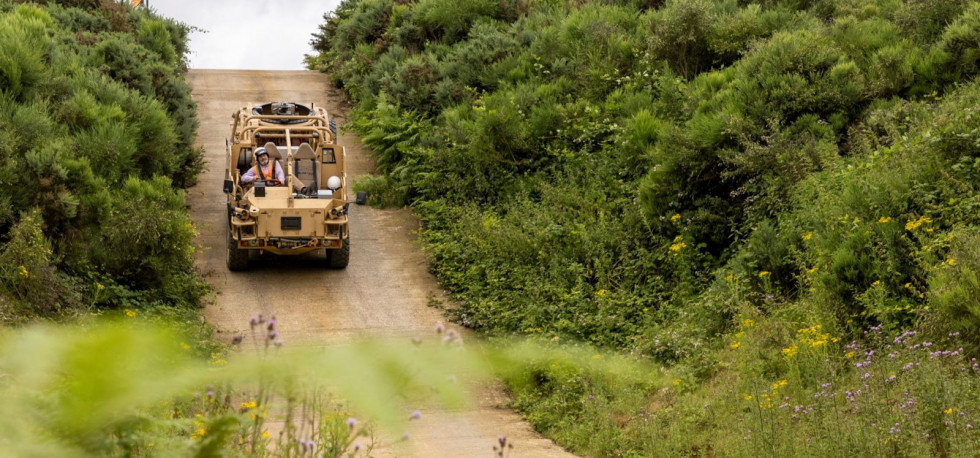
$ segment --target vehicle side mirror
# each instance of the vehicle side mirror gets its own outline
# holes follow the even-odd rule
[[[232,180],[224,180],[223,187],[223,192],[227,194],[230,194],[234,189],[234,184]]]
[[[359,205],[363,205],[366,204],[367,200],[367,196],[365,191],[359,191],[358,193],[357,191],[355,203]]]

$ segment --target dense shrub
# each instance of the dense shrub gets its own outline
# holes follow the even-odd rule
[[[148,304],[197,306],[203,283],[193,274],[190,242],[193,232],[185,213],[182,194],[174,188],[191,184],[201,165],[200,152],[192,148],[197,120],[189,89],[182,79],[187,28],[116,2],[83,2],[78,5],[10,6],[5,2],[0,17],[0,132],[0,158],[6,165],[0,172],[0,301],[15,311],[0,318],[7,323],[31,318],[69,316],[94,305],[140,307]]]
[[[698,402],[715,399],[726,380],[790,380],[801,387],[793,396],[829,395],[817,378],[842,376],[849,384],[861,378],[853,364],[821,365],[825,334],[884,352],[888,344],[871,336],[921,332],[938,343],[959,331],[965,352],[977,352],[977,287],[976,244],[980,143],[976,138],[979,8],[974,2],[917,0],[582,2],[501,2],[499,8],[479,3],[453,10],[445,1],[392,5],[368,0],[345,3],[316,36],[316,61],[357,101],[357,127],[373,150],[385,176],[364,181],[392,203],[408,202],[423,221],[422,237],[439,280],[452,292],[454,319],[489,333],[569,337],[631,351],[661,361],[682,375],[667,392],[616,391],[619,401],[603,403],[603,383],[545,368],[520,396],[532,419],[584,453],[709,456],[722,449],[748,455],[762,451],[746,444],[772,444],[764,453],[781,454],[800,449],[802,435],[778,434],[736,443],[700,429],[704,441],[682,439],[669,453],[629,434],[684,436],[690,429],[669,427],[681,418],[694,430],[713,423]],[[931,413],[882,410],[884,416],[927,426],[935,441],[894,436],[894,442],[918,453],[945,454],[965,445]],[[910,377],[905,388],[922,393],[933,408],[941,404],[932,389],[975,383],[947,372],[935,385]],[[761,411],[758,428],[798,424],[732,398],[725,418]],[[635,403],[684,407],[684,413],[662,408],[657,431],[629,424],[638,418]],[[864,446],[857,432],[843,432],[810,452],[835,455],[835,445]],[[879,430],[852,428],[865,437],[883,438]],[[826,409],[807,431],[827,426]],[[590,418],[578,435],[561,432]],[[588,441],[585,432],[601,431],[602,440]],[[676,396],[690,392],[689,403],[675,404]],[[936,371],[953,371],[956,367],[937,362]]]

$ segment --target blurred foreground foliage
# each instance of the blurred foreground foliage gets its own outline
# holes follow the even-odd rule
[[[32,326],[0,332],[0,399],[5,411],[0,420],[0,440],[4,445],[1,456],[190,456],[365,456],[373,445],[405,451],[401,432],[412,432],[411,422],[425,419],[433,410],[411,410],[422,404],[437,410],[461,408],[473,399],[471,390],[480,387],[493,368],[510,373],[523,373],[526,357],[544,360],[567,358],[542,345],[463,346],[458,336],[450,340],[416,339],[414,345],[398,341],[364,341],[321,348],[291,348],[280,343],[271,346],[262,325],[228,360],[217,356],[209,362],[194,355],[185,341],[189,336],[172,327],[125,316],[117,320],[86,321],[73,326]],[[635,378],[649,380],[635,365],[626,365],[615,357],[589,365],[595,374],[635,373]],[[496,438],[492,435],[487,437],[488,448]]]
[[[793,365],[777,364],[798,330],[818,325],[834,332],[833,351],[852,340],[872,352],[890,349],[864,341],[869,328],[894,336],[913,330],[935,343],[958,331],[957,348],[972,356],[980,351],[977,243],[980,159],[979,83],[980,3],[974,1],[902,0],[745,1],[704,0],[560,2],[547,0],[476,2],[463,7],[449,1],[347,0],[325,17],[306,62],[345,89],[356,105],[352,125],[372,150],[382,175],[358,183],[385,205],[410,205],[424,223],[420,232],[436,275],[453,296],[450,311],[458,322],[493,335],[527,335],[587,342],[648,358],[688,377],[680,397],[661,397],[656,389],[618,392],[621,408],[647,401],[663,411],[661,421],[706,431],[700,445],[679,437],[671,452],[620,437],[631,414],[612,409],[592,411],[580,402],[591,377],[564,377],[547,365],[536,389],[521,389],[518,402],[541,429],[555,432],[583,423],[577,437],[559,437],[580,453],[599,455],[666,453],[712,456],[734,432],[709,422],[682,423],[701,414],[677,411],[717,397],[718,380],[788,379]],[[898,427],[905,434],[886,442],[890,448],[942,455],[959,453],[947,434]],[[744,316],[751,316],[768,337],[738,364],[726,364]],[[816,379],[860,369],[844,362],[825,372],[803,371],[796,382],[801,396],[818,394]],[[900,386],[911,389],[967,389],[951,375],[931,385],[915,378]],[[797,442],[774,446],[733,451],[803,454]],[[842,427],[857,444],[872,437],[868,428]],[[737,425],[741,405],[730,404],[722,417]],[[598,422],[612,435],[592,442]],[[567,418],[601,418],[596,423],[563,421]],[[815,437],[800,427],[795,438]],[[927,410],[947,410],[936,400]]]
[[[183,79],[189,27],[119,2],[105,0],[77,2],[0,2],[0,294],[0,326],[49,319],[67,319],[115,308],[158,310],[168,306],[184,311],[181,319],[193,321],[206,286],[192,269],[192,240],[195,233],[184,207],[183,189],[193,184],[202,166],[201,152],[193,147],[197,118],[189,87]]]

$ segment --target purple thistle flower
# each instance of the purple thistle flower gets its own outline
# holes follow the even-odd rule
[[[277,331],[274,330],[269,333],[269,338],[270,340],[274,340],[279,336],[278,331]]]
[[[411,437],[410,433],[406,432],[402,435],[402,439],[403,441],[407,441],[411,439]]]
[[[504,447],[506,444],[506,440],[505,436],[501,435],[498,435],[498,441],[501,447]]]
[[[275,346],[277,347],[281,347],[283,344],[284,343],[282,339],[276,339],[274,342]]]
[[[249,323],[251,328],[254,330],[255,327],[259,324],[259,320],[257,317],[253,316],[250,320]]]
[[[413,411],[410,417],[411,420],[417,420],[421,419],[422,415],[420,411],[418,410],[414,410],[416,411]]]
[[[445,331],[445,327],[443,323],[442,322],[438,322],[435,327],[435,332],[438,334],[440,334],[444,332]]]
[[[355,418],[351,417],[349,418],[348,418],[346,422],[348,427],[352,430],[355,426],[357,422],[357,421]]]
[[[274,330],[276,321],[274,317],[269,320],[267,328],[270,331]]]
[[[361,444],[357,443],[354,443],[353,446],[355,452],[359,451],[361,447]]]

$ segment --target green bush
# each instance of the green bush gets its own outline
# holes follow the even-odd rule
[[[451,317],[488,334],[527,334],[578,340],[640,354],[663,363],[677,377],[671,387],[603,389],[604,384],[561,367],[534,367],[532,379],[519,382],[518,402],[532,421],[582,454],[656,456],[839,454],[887,442],[889,453],[953,454],[969,447],[960,432],[942,421],[952,403],[968,403],[972,373],[954,374],[966,360],[929,361],[941,378],[933,383],[889,362],[874,393],[889,399],[914,390],[930,411],[861,403],[862,412],[843,411],[848,394],[821,386],[833,379],[854,391],[865,375],[855,365],[856,349],[891,352],[880,336],[919,332],[935,342],[947,341],[950,332],[977,333],[969,296],[976,294],[971,231],[980,226],[980,143],[975,132],[978,100],[975,5],[969,2],[828,0],[770,2],[527,2],[449,18],[444,3],[426,2],[426,20],[416,4],[387,5],[368,1],[349,4],[327,19],[317,62],[331,62],[330,73],[357,102],[356,129],[369,139],[385,175],[363,182],[390,203],[408,203],[424,223],[420,232],[437,276],[452,296]],[[921,426],[915,436],[870,426],[878,417]],[[449,27],[453,39],[440,39],[435,27]],[[778,407],[776,393],[798,404]],[[973,352],[976,338],[958,344]]]
[[[0,87],[5,88],[4,92],[22,102],[28,100],[35,85],[42,81],[45,74],[44,59],[51,46],[47,31],[52,24],[50,17],[41,10],[27,6],[20,6],[12,13],[5,14],[0,21]]]
[[[158,294],[161,302],[192,301],[195,284],[192,280],[193,251],[192,242],[195,232],[185,211],[183,195],[172,189],[170,181],[161,177],[146,181],[132,178],[126,180],[112,198],[112,209],[98,235],[98,242],[92,245],[92,258],[95,265],[134,290],[151,291]]]
[[[61,5],[10,6],[6,2],[0,12],[0,34],[7,34],[0,45],[0,140],[0,157],[7,165],[0,172],[0,251],[5,252],[0,302],[19,304],[17,311],[2,318],[14,322],[37,318],[72,316],[92,305],[141,307],[151,302],[162,305],[195,306],[204,292],[203,283],[192,274],[190,252],[191,234],[180,194],[172,188],[191,184],[202,163],[200,151],[192,148],[196,118],[188,87],[181,79],[187,34],[186,27],[114,2],[96,2],[83,8]],[[49,283],[47,290],[31,285],[32,281]],[[130,224],[130,217],[144,220],[144,226]],[[98,302],[93,297],[95,285],[101,285]],[[27,256],[34,249],[39,259]],[[167,224],[150,216],[167,218]],[[131,207],[138,201],[146,208]]]
[[[19,221],[9,233],[9,241],[0,248],[0,259],[4,259],[0,266],[0,285],[16,299],[24,310],[16,310],[17,314],[29,317],[50,315],[58,310],[59,295],[63,292],[62,279],[54,266],[54,253],[50,243],[42,231],[43,221],[39,211],[34,210],[29,213],[20,215]],[[12,316],[4,316],[4,321],[11,320]]]

